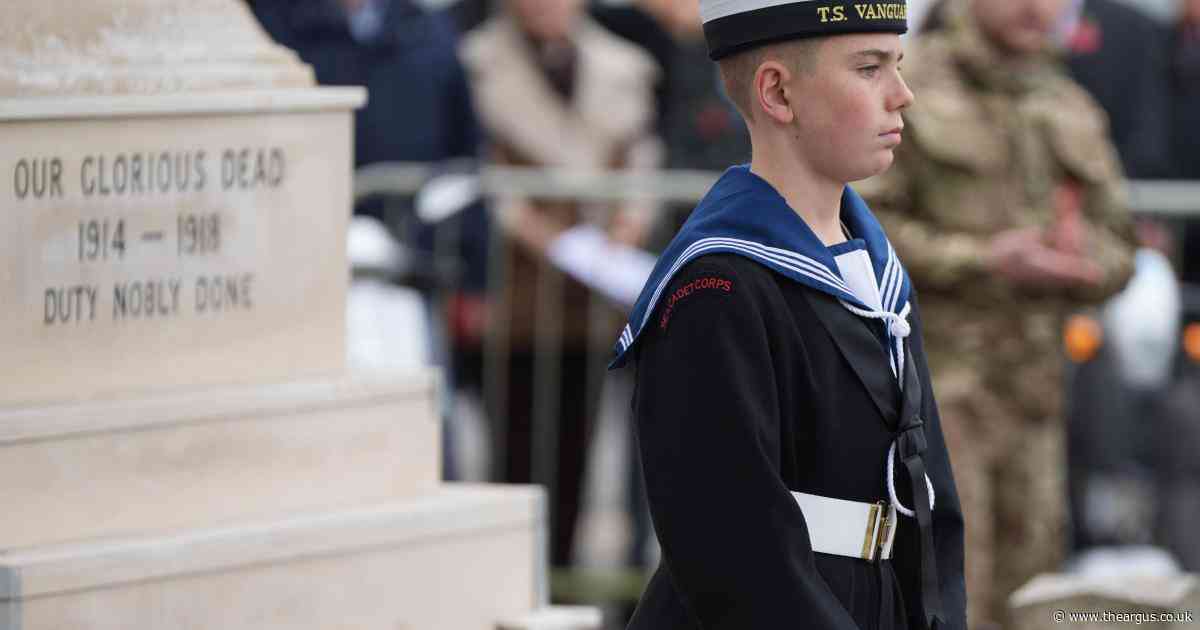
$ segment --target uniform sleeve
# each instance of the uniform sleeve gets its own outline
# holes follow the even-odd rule
[[[926,418],[926,431],[927,449],[925,457],[927,473],[934,488],[936,498],[933,513],[933,535],[942,606],[946,617],[944,625],[939,626],[937,630],[966,630],[966,592],[964,567],[965,531],[961,505],[953,475],[950,454],[946,444],[935,399],[930,372],[924,354],[922,337],[919,332],[912,337],[911,346],[922,383],[924,400],[931,401]],[[919,306],[913,309],[913,330],[921,331]]]
[[[1070,289],[1072,298],[1084,303],[1099,303],[1123,289],[1133,272],[1136,241],[1131,214],[1128,208],[1128,201],[1123,188],[1124,179],[1117,163],[1114,149],[1108,145],[1102,149],[1113,153],[1110,160],[1111,168],[1104,176],[1096,179],[1086,187],[1084,213],[1088,225],[1087,254],[1100,267],[1101,277],[1099,284]]]
[[[647,328],[638,359],[634,414],[650,509],[663,554],[663,562],[678,592],[701,628],[737,630],[800,626],[836,630],[856,628],[856,624],[817,571],[803,515],[780,475],[780,409],[766,324],[752,290],[725,265],[704,267],[693,265],[683,270],[663,297]]]
[[[1066,292],[1067,297],[1077,302],[1094,303],[1102,301],[1123,288],[1133,271],[1133,257],[1136,241],[1124,187],[1125,178],[1112,138],[1107,114],[1081,86],[1065,81],[1056,87],[1057,105],[1045,118],[1048,137],[1051,147],[1066,173],[1081,185],[1081,211],[1086,227],[1084,254],[1100,268],[1101,276],[1097,284],[1068,288]]]
[[[896,249],[910,275],[919,279],[921,287],[949,291],[989,280],[990,276],[984,257],[989,245],[988,240],[965,232],[956,232],[941,228],[931,230],[931,221],[913,211],[914,195],[913,179],[898,153],[897,160],[887,171],[855,186],[856,190],[869,201],[872,211],[883,226],[891,242]],[[918,155],[905,155],[910,160],[919,160]]]

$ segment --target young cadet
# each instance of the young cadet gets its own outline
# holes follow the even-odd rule
[[[700,0],[706,40],[732,100],[745,118],[752,137],[752,162],[728,169],[703,199],[660,258],[617,345],[613,366],[637,365],[633,411],[650,506],[663,560],[647,586],[629,627],[636,630],[809,628],[828,629],[966,628],[963,570],[963,522],[922,347],[916,295],[888,239],[862,199],[845,184],[883,172],[901,140],[901,113],[914,99],[898,72],[907,11],[903,1],[795,0]]]

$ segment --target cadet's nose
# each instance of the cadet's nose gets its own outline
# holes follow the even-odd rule
[[[903,110],[909,107],[913,102],[915,98],[902,76],[897,73],[894,88],[889,105],[889,111]]]

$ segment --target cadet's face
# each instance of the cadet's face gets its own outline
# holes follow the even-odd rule
[[[902,111],[912,103],[913,95],[900,75],[900,64],[903,54],[899,36],[892,34],[857,34],[832,37],[821,43],[811,72],[796,75],[796,88],[793,92],[797,149],[814,170],[835,181],[847,182],[861,180],[885,171],[894,160],[893,151],[901,142]]]
[[[1068,0],[972,0],[972,10],[976,20],[983,32],[998,45],[1012,53],[1027,54],[1039,52],[1048,46],[1055,26],[1067,7]]]
[[[543,41],[551,41],[566,38],[570,33],[582,9],[582,0],[508,0],[509,6],[514,16],[528,34]]]

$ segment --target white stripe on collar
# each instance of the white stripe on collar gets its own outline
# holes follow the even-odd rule
[[[687,248],[676,260],[656,288],[646,309],[639,327],[639,332],[649,319],[662,292],[678,270],[688,262],[702,254],[713,250],[722,249],[740,251],[754,258],[778,265],[831,287],[849,296],[854,296],[847,285],[820,263],[806,256],[787,250],[767,246],[751,241],[727,238],[705,238],[697,241]]]

